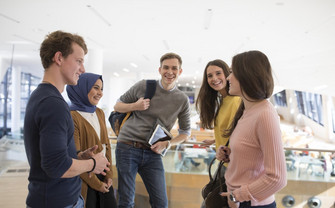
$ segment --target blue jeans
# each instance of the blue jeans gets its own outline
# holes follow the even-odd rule
[[[84,208],[84,200],[82,196],[80,195],[77,202],[73,205],[70,205],[63,208]],[[27,204],[26,208],[30,208],[32,207],[29,207]]]
[[[273,203],[267,205],[255,206],[251,206],[250,200],[249,202],[244,202],[240,203],[240,208],[276,208],[276,204],[275,200]]]
[[[134,207],[135,189],[135,182],[136,174],[139,173],[149,194],[150,203],[152,208],[167,208],[168,206],[164,169],[161,156],[157,154],[150,150],[146,150],[135,148],[129,145],[122,143],[118,142],[115,152],[116,156],[116,165],[118,173],[118,191],[119,195],[118,204],[118,208],[130,208]]]
[[[78,201],[73,205],[67,206],[64,208],[84,208],[84,200],[82,196],[80,195]]]

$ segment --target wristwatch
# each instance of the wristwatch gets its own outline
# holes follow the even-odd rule
[[[229,197],[232,202],[237,203],[238,202],[235,197],[233,193],[234,192],[230,192],[230,193]]]

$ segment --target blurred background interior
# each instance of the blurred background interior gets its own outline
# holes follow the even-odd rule
[[[26,104],[31,93],[41,81],[43,74],[43,68],[40,62],[39,47],[47,33],[57,30],[76,33],[84,37],[89,49],[85,62],[86,71],[103,75],[104,83],[104,96],[99,104],[108,118],[116,101],[128,88],[141,79],[159,79],[159,59],[165,52],[174,52],[182,56],[183,62],[183,72],[178,81],[178,87],[188,95],[192,110],[192,135],[189,141],[170,150],[164,158],[169,201],[171,208],[186,208],[201,207],[201,189],[208,181],[208,163],[215,154],[212,147],[203,149],[200,145],[202,140],[213,138],[213,131],[200,128],[198,115],[195,109],[194,104],[202,81],[203,71],[208,61],[220,58],[230,65],[232,56],[238,53],[250,50],[259,50],[265,53],[271,62],[275,77],[275,91],[270,100],[276,107],[281,122],[282,136],[287,163],[288,185],[275,196],[278,207],[334,207],[335,199],[335,160],[330,157],[335,151],[335,85],[333,84],[335,64],[335,0],[257,0],[253,1],[243,0],[161,0],[72,0],[44,1],[0,0],[0,167],[0,207],[24,207],[27,193],[27,178],[29,170],[24,150],[22,130]],[[144,208],[148,207],[148,196],[139,176],[136,187],[136,207]],[[116,138],[110,129],[111,144],[115,145]],[[114,187],[118,187],[114,160],[113,167],[115,171]],[[176,134],[176,126],[171,133]],[[65,92],[63,97],[68,100]]]

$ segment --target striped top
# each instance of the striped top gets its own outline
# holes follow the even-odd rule
[[[274,194],[286,186],[286,169],[284,152],[281,137],[281,133],[278,114],[271,103],[267,100],[263,100],[250,108],[244,111],[233,133],[230,138],[230,144],[231,152],[229,165],[225,174],[228,191],[232,191],[239,202],[247,201],[251,201],[251,206],[271,204],[275,199]]]

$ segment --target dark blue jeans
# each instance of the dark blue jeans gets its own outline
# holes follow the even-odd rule
[[[276,208],[276,204],[275,200],[273,203],[267,205],[255,206],[251,206],[250,200],[249,202],[244,202],[240,203],[240,204],[239,208]]]
[[[135,148],[129,145],[122,143],[118,142],[115,153],[116,155],[116,165],[118,173],[118,194],[119,192],[118,208],[130,208],[134,207],[135,189],[135,182],[136,174],[139,173],[144,183],[149,195],[150,203],[152,208],[167,208],[168,206],[164,169],[161,156],[157,154],[150,150],[146,150]]]
[[[77,202],[73,205],[66,206],[65,208],[84,208],[84,200],[82,196],[80,195]],[[29,207],[27,204],[26,208],[30,208],[32,207]]]

